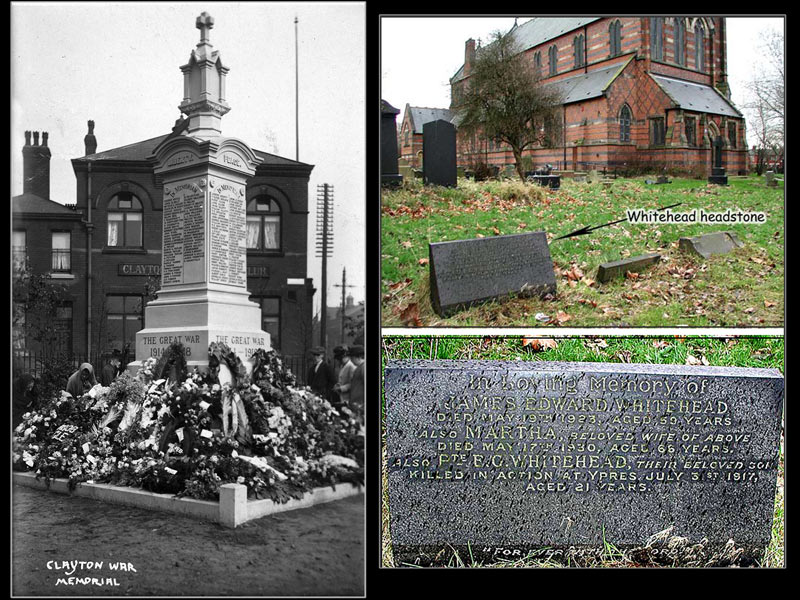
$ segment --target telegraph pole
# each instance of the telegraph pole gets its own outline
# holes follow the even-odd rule
[[[298,63],[298,19],[296,15],[294,20],[295,28],[295,81],[295,87],[296,121],[296,161],[299,161],[299,82],[298,84],[299,79],[298,74],[299,70]]]
[[[341,322],[340,339],[340,344],[344,344],[345,334],[344,335],[345,325],[345,318],[346,296],[346,288],[353,288],[357,286],[346,284],[346,268],[343,268],[342,280],[342,284],[334,284],[334,287],[342,287],[341,312],[340,318]]]
[[[316,256],[322,258],[321,287],[320,342],[321,347],[326,347],[327,307],[327,258],[332,257],[333,243],[333,186],[328,184],[317,185],[317,222],[316,243],[317,251]]]

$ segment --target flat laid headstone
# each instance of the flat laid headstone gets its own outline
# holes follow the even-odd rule
[[[733,232],[716,232],[698,236],[682,238],[679,239],[679,248],[684,251],[698,254],[704,258],[708,258],[713,255],[727,253],[738,247],[743,247],[744,245]]]
[[[543,362],[389,360],[385,373],[388,491],[391,538],[395,559],[429,554],[451,546],[467,555],[494,555],[512,548],[519,557],[546,548],[602,548],[604,540],[620,548],[643,547],[651,536],[666,531],[712,549],[724,546],[731,538],[750,560],[760,557],[770,540],[779,457],[784,390],[783,376],[775,369],[671,365]]]
[[[661,255],[657,253],[648,253],[650,254],[641,255],[601,264],[598,268],[596,280],[602,283],[607,282],[615,278],[623,276],[628,272],[637,272],[659,262]]]
[[[537,295],[554,294],[556,289],[555,275],[545,232],[539,231],[529,233],[435,243],[429,244],[429,256],[431,299],[435,311],[442,316],[448,316],[471,305],[515,293],[526,295]]]
[[[423,150],[424,160],[423,165],[424,183],[452,187],[457,186],[456,143],[456,130],[453,124],[440,119],[423,124]]]

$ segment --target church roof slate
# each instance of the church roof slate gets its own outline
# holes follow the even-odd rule
[[[409,106],[410,114],[413,126],[414,133],[423,133],[423,124],[436,120],[444,120],[450,122],[453,116],[449,109],[443,108],[413,107]]]
[[[651,73],[652,77],[661,88],[679,107],[694,111],[734,117],[742,117],[742,115],[727,98],[711,86],[668,77]]]

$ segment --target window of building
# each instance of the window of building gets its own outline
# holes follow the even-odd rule
[[[616,20],[611,23],[609,27],[610,49],[610,56],[613,57],[621,54],[621,21]]]
[[[584,38],[583,34],[578,34],[580,35],[575,36],[573,43],[574,49],[574,65],[576,68],[584,66],[585,63],[584,58]]]
[[[626,103],[621,109],[619,114],[620,134],[619,138],[621,142],[630,142],[630,130],[632,118],[632,114],[629,107]]]
[[[281,250],[281,221],[280,208],[276,200],[268,196],[262,195],[250,200],[247,206],[247,249],[266,251],[273,250]]]
[[[695,68],[700,71],[705,71],[705,59],[704,36],[704,30],[701,24],[699,22],[695,27]]]
[[[557,71],[557,64],[558,54],[557,47],[554,45],[549,48],[548,52],[549,56],[549,75],[551,76],[556,75]]]
[[[650,38],[651,58],[655,60],[663,60],[663,17],[650,17]]]
[[[695,117],[685,117],[685,133],[688,145],[691,146],[697,146],[696,129],[696,121]]]
[[[534,53],[533,62],[535,75],[538,77],[541,76],[541,53],[538,51]]]
[[[409,145],[409,130],[408,125],[404,125],[404,145],[407,146]]]
[[[69,273],[71,270],[71,236],[70,232],[61,232],[53,231],[51,234],[51,271],[57,273]]]
[[[737,148],[737,123],[732,121],[727,123],[729,143],[731,148]]]
[[[270,334],[270,340],[271,346],[275,349],[280,349],[280,306],[281,302],[279,297],[257,296],[250,299],[258,303],[261,309],[261,324],[262,330]]]
[[[107,329],[107,338],[109,347],[104,350],[123,349],[127,343],[135,349],[135,334],[143,328],[142,318],[143,298],[139,295],[107,295],[106,299]]]
[[[14,230],[12,240],[12,264],[15,271],[26,268],[27,263],[27,253],[26,230]]]
[[[64,302],[56,309],[53,322],[54,328],[54,338],[53,343],[56,351],[61,354],[72,354],[73,315],[72,302]]]
[[[674,30],[674,46],[675,62],[680,65],[685,65],[685,25],[682,18],[675,17],[674,21],[675,25]]]
[[[142,227],[142,204],[136,196],[128,192],[120,192],[112,198],[108,205],[108,224],[107,247],[126,247],[139,248],[143,246]]]
[[[659,117],[651,119],[651,144],[657,146],[665,144],[665,123],[663,117]]]

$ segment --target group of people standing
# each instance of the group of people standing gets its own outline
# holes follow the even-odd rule
[[[314,393],[329,400],[334,407],[346,407],[359,415],[363,415],[364,403],[364,348],[360,345],[340,345],[333,348],[333,359],[330,365],[326,359],[326,351],[324,347],[318,346],[311,350],[312,363],[307,372],[306,383]]]

